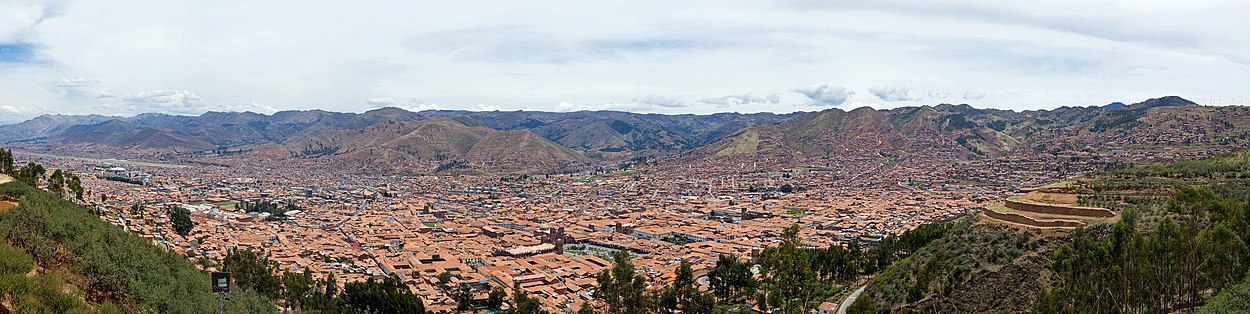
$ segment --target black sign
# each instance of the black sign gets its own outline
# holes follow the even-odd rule
[[[212,293],[229,293],[231,284],[231,272],[214,272],[211,275]]]

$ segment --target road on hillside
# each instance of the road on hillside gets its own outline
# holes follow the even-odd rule
[[[841,303],[838,308],[838,314],[847,314],[847,308],[853,304],[855,300],[859,297],[866,287],[866,285],[856,290],[845,299]]]

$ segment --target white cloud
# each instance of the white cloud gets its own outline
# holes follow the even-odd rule
[[[371,98],[366,101],[372,108],[389,107],[394,107],[414,112],[418,112],[428,110],[442,110],[445,109],[436,104],[430,103],[425,103],[415,99],[396,100],[390,97],[384,97],[380,98]]]
[[[281,111],[276,108],[271,106],[254,102],[253,101],[252,106],[258,109],[260,109],[256,111],[259,113],[266,114],[272,114]]]
[[[207,105],[203,99],[194,93],[184,90],[155,90],[157,91],[143,92],[131,94],[122,97],[121,102],[105,105],[110,105],[121,111],[138,113],[145,112],[165,112],[179,114],[195,114],[205,112]]]
[[[966,100],[977,100],[982,99],[986,97],[986,94],[972,92],[968,91],[963,94],[962,98]]]
[[[881,87],[869,88],[868,91],[877,98],[883,101],[895,102],[920,100],[919,99],[910,97],[908,88],[904,86],[893,86],[889,87]]]
[[[650,105],[668,108],[680,108],[689,106],[683,101],[676,98],[651,95],[632,98],[634,103],[644,105]]]
[[[46,5],[40,1],[27,1],[18,0],[14,1],[4,1],[0,2],[0,43],[4,43],[15,42],[22,38],[31,28],[35,26],[52,11],[51,6]]]
[[[613,103],[591,104],[576,104],[566,101],[562,101],[556,106],[555,111],[561,112],[582,111],[620,111],[643,112],[652,112],[653,107],[651,105],[631,103]]]
[[[93,85],[99,82],[96,80],[80,78],[62,78],[57,85],[61,87],[79,87]]]
[[[794,88],[794,91],[803,95],[811,100],[811,105],[818,106],[837,106],[842,104],[848,100],[855,93],[843,87],[836,86],[832,86],[826,83],[819,83],[809,87]]]
[[[836,82],[848,90],[864,91],[905,81],[917,99],[919,91],[977,91],[964,98],[1008,108],[1027,109],[1073,103],[1133,102],[1168,94],[1211,99],[1247,98],[1250,84],[1250,28],[1244,27],[1244,12],[1250,11],[1250,2],[1210,0],[1176,2],[1104,0],[1048,3],[1044,8],[1026,1],[867,1],[726,2],[714,1],[567,2],[529,3],[523,7],[488,1],[447,5],[395,0],[357,2],[303,1],[297,7],[283,2],[227,1],[58,1],[0,0],[0,44],[29,51],[34,56],[0,57],[0,103],[31,107],[36,112],[104,113],[129,101],[99,95],[129,95],[158,90],[193,90],[199,101],[151,107],[191,112],[267,104],[278,110],[315,108],[359,112],[374,106],[360,100],[385,95],[398,99],[421,98],[408,106],[440,104],[495,104],[501,109],[557,110],[562,100],[581,107],[704,113],[732,110],[792,111],[809,109],[804,105],[875,101],[873,93],[819,94],[811,102],[789,93],[737,98],[745,91],[779,92],[821,81]]]
[[[240,105],[206,101],[195,93],[187,90],[155,90],[130,94],[120,97],[99,98],[107,102],[97,105],[96,109],[114,115],[132,115],[142,113],[156,112],[180,115],[197,115],[211,111],[251,111],[269,114],[279,111],[279,109],[253,101],[248,105]]]
[[[34,112],[30,108],[10,105],[0,105],[0,111],[11,114],[16,114],[29,113]]]
[[[713,98],[708,98],[700,100],[700,102],[715,105],[718,107],[732,107],[747,104],[777,104],[780,100],[780,94],[775,93],[762,97],[758,97],[751,94],[745,94],[731,95]]]

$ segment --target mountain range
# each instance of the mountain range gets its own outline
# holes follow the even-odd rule
[[[522,160],[522,171],[600,160],[619,160],[643,155],[684,153],[716,158],[731,156],[766,156],[792,158],[909,156],[922,153],[929,157],[960,159],[1003,156],[1020,150],[1049,151],[1095,146],[1207,144],[1218,145],[1244,145],[1250,142],[1250,109],[1239,106],[1220,107],[1202,106],[1174,95],[1126,105],[1117,102],[1106,106],[1062,107],[1051,110],[1013,111],[947,104],[879,110],[864,107],[848,111],[834,108],[816,112],[690,115],[645,114],[611,111],[554,112],[510,111],[483,112],[440,110],[413,112],[397,108],[381,108],[357,114],[316,110],[279,112],[269,115],[246,112],[210,112],[195,117],[150,113],[129,117],[46,115],[12,125],[0,126],[0,143],[42,144],[84,149],[111,148],[142,151],[186,153],[221,149],[262,147],[271,155],[287,158],[319,158],[328,156],[368,161],[377,165],[421,171],[479,165],[482,170],[513,160]]]
[[[1250,145],[1250,108],[1239,106],[1215,107],[1198,105],[1175,95],[1127,105],[1095,107],[1063,107],[1051,110],[1017,111],[974,108],[970,106],[945,104],[880,110],[861,108],[849,111],[833,109],[809,113],[778,123],[745,128],[723,139],[698,148],[697,152],[711,156],[747,155],[816,158],[834,156],[915,155],[921,153],[927,156],[959,159],[1002,156],[1022,150],[1039,152],[1096,147],[1142,145]]]

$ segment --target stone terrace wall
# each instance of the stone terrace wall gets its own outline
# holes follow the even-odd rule
[[[1080,221],[1064,220],[1039,220],[1013,213],[1002,213],[992,210],[987,209],[982,211],[986,216],[1004,221],[1022,224],[1036,227],[1049,228],[1073,228],[1085,226],[1086,224]]]
[[[1018,210],[1038,213],[1093,217],[1114,217],[1115,213],[1109,210],[1103,208],[1077,207],[1035,203],[1016,200],[1008,199],[1004,201],[1006,207]]]

